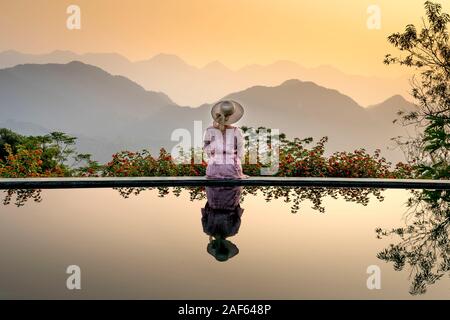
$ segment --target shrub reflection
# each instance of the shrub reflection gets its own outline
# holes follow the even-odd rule
[[[239,253],[238,247],[227,239],[239,231],[241,216],[244,210],[241,206],[246,197],[262,195],[266,202],[280,200],[290,204],[291,213],[298,213],[304,200],[309,200],[313,209],[321,213],[326,212],[322,201],[327,196],[336,199],[341,198],[345,200],[366,206],[371,198],[379,201],[383,201],[382,189],[346,188],[320,188],[266,186],[262,187],[230,187],[226,188],[216,187],[207,188],[199,187],[121,188],[116,189],[122,197],[127,198],[138,195],[147,190],[157,189],[159,197],[165,197],[172,194],[178,198],[184,191],[188,193],[190,201],[206,201],[202,210],[202,223],[204,232],[211,237],[206,251],[220,261],[226,261]],[[411,280],[410,294],[415,295],[424,294],[428,287],[449,274],[450,268],[450,242],[449,238],[450,218],[450,192],[446,190],[413,190],[407,202],[407,213],[404,226],[387,230],[379,228],[375,229],[379,239],[389,237],[394,242],[377,254],[378,258],[392,264],[396,271],[409,271]],[[4,190],[3,205],[14,205],[18,207],[24,206],[29,201],[42,202],[41,190]],[[226,197],[227,193],[235,197]]]
[[[312,208],[320,212],[325,212],[325,208],[322,203],[324,198],[328,196],[337,199],[340,197],[346,201],[353,202],[366,206],[369,203],[371,195],[379,201],[384,201],[384,196],[382,195],[383,189],[355,188],[327,188],[295,187],[265,186],[260,186],[250,187],[244,186],[242,190],[240,201],[243,202],[246,197],[262,195],[266,202],[270,202],[274,200],[282,200],[286,203],[291,203],[291,213],[297,213],[300,209],[301,203],[308,199],[312,204]],[[171,193],[177,197],[179,197],[183,191],[188,191],[191,201],[206,199],[205,187],[173,187],[171,188],[162,187],[158,188],[119,188],[117,189],[121,196],[125,198],[138,195],[145,190],[157,189],[159,197],[165,197]]]
[[[449,239],[450,213],[449,203],[450,199],[450,192],[445,190],[424,190],[422,191],[413,191],[407,203],[408,211],[406,219],[406,225],[402,227],[385,230],[378,228],[376,231],[379,238],[390,236],[399,238],[398,243],[392,244],[376,255],[380,259],[392,263],[395,270],[399,271],[409,268],[411,281],[410,294],[415,295],[426,293],[428,286],[433,284],[443,277],[449,275],[450,267],[450,243]]]

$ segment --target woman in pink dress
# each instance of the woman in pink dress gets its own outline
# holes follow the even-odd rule
[[[244,111],[242,105],[232,100],[224,100],[217,103],[212,107],[211,114],[214,121],[213,125],[207,128],[204,137],[204,148],[207,158],[207,164],[206,177],[213,179],[241,179],[249,177],[243,174],[242,167],[242,163],[244,156],[244,139],[242,131],[237,127],[231,125],[238,121],[243,115]]]
[[[204,208],[201,209],[202,215],[202,223],[204,232],[209,236],[209,242],[207,246],[207,252],[216,258],[216,260],[223,262],[235,256],[239,253],[238,247],[232,242],[228,238],[237,234],[241,224],[241,217],[244,209],[240,207],[240,202],[242,191],[242,187],[206,187],[207,201]]]

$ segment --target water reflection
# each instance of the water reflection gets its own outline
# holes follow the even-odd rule
[[[408,272],[411,280],[410,293],[416,295],[425,293],[429,286],[450,275],[450,242],[449,238],[450,218],[450,192],[443,190],[413,190],[407,202],[407,212],[404,226],[387,229],[376,228],[377,238],[389,238],[392,242],[388,247],[382,250],[377,254],[378,258],[393,265],[394,270]],[[321,213],[325,212],[324,197],[339,198],[365,206],[372,200],[383,201],[383,190],[379,189],[345,188],[315,188],[266,186],[268,187],[221,187],[157,188],[160,197],[165,197],[171,193],[178,197],[183,192],[188,192],[191,201],[203,201],[204,205],[201,211],[201,221],[204,233],[210,237],[205,250],[219,261],[227,261],[239,253],[238,246],[228,239],[238,234],[241,223],[241,217],[244,210],[241,206],[246,198],[256,196],[262,196],[266,202],[280,200],[290,204],[291,213],[301,212],[301,206],[305,200],[309,200],[313,209]],[[42,202],[41,190],[4,190],[3,205],[14,205],[21,207],[29,201]],[[118,188],[118,193],[125,198],[139,195],[143,192],[154,188]]]
[[[5,194],[2,201],[5,206],[10,204],[14,204],[15,206],[20,207],[24,206],[29,200],[33,200],[33,201],[38,203],[42,201],[41,190],[37,189],[21,189],[17,190],[9,189],[7,190],[2,190]]]
[[[291,204],[291,213],[295,213],[299,212],[301,203],[308,199],[311,203],[313,209],[323,213],[325,212],[325,208],[322,203],[324,198],[328,196],[334,199],[342,198],[348,202],[354,202],[367,207],[371,197],[381,201],[385,200],[382,194],[383,189],[360,188],[345,188],[291,187],[269,186],[263,186],[247,187],[241,187],[241,203],[246,197],[253,196],[257,196],[260,192],[267,203],[276,200],[282,200],[286,203]],[[191,201],[206,199],[206,187],[175,187],[171,188],[161,187],[157,189],[160,197],[164,197],[170,194],[170,188],[175,196],[179,197],[183,191],[188,191]],[[132,196],[137,196],[142,192],[156,188],[117,188],[120,195],[125,198]]]
[[[400,239],[396,242],[376,255],[380,259],[392,263],[395,270],[400,271],[408,267],[411,281],[410,293],[414,295],[422,294],[426,292],[428,286],[433,284],[444,276],[449,276],[450,266],[450,243],[449,239],[450,217],[450,195],[449,191],[441,190],[425,190],[421,191],[413,191],[407,203],[408,209],[405,226],[388,230],[384,230],[380,228],[376,230],[379,238],[390,236],[394,236]]]
[[[269,186],[258,186],[254,187],[241,187],[241,198],[242,202],[247,196],[257,196],[260,192],[267,203],[279,199],[291,204],[291,213],[297,213],[300,209],[301,203],[308,199],[311,203],[313,209],[323,213],[326,210],[322,203],[324,198],[328,196],[334,199],[342,198],[348,202],[354,202],[365,206],[369,203],[371,195],[379,201],[385,200],[382,194],[383,189],[355,188],[331,188],[291,187]],[[170,194],[171,190],[173,194],[178,198],[185,189],[189,193],[191,201],[206,199],[206,187],[166,187],[150,188],[146,187],[138,188],[115,188],[123,198],[128,198],[131,196],[137,196],[145,191],[157,189],[159,197],[164,197]],[[23,206],[30,200],[37,202],[42,202],[41,190],[3,190],[5,194],[3,202],[4,205],[14,204],[19,207]]]
[[[232,242],[226,239],[237,234],[239,230],[241,222],[241,217],[244,210],[240,205],[242,191],[242,187],[206,187],[207,201],[204,208],[201,209],[203,230],[209,237],[209,242],[207,246],[207,252],[213,256],[217,260],[223,262],[235,256],[239,253],[238,247]]]

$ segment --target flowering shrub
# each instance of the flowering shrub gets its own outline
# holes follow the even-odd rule
[[[324,146],[327,141],[327,138],[322,138],[312,149],[307,149],[306,145],[312,142],[312,138],[305,139],[301,140],[297,138],[292,141],[283,140],[280,149],[280,159],[278,176],[303,176],[307,177],[310,176],[321,177],[326,176],[327,172],[326,165],[326,160],[324,156]]]
[[[380,156],[380,150],[376,150],[372,156],[366,153],[364,149],[360,149],[350,153],[346,152],[338,152],[333,154],[328,160],[328,176],[335,177],[342,177],[363,178],[370,177],[389,178],[393,178],[394,174],[390,170],[390,165],[386,160],[386,159]]]
[[[16,145],[14,149],[7,144],[3,145],[7,155],[2,161],[0,157],[0,177],[10,178],[23,177],[85,176],[90,177],[100,176],[119,177],[164,176],[205,176],[207,164],[204,160],[200,163],[194,163],[193,157],[189,162],[177,163],[165,149],[161,149],[158,157],[153,157],[149,151],[145,150],[138,152],[122,151],[113,155],[111,161],[103,165],[91,160],[89,155],[75,153],[73,149],[60,147],[61,141],[70,147],[74,142],[74,138],[67,136],[62,133],[55,133],[44,137],[28,137],[28,142]],[[313,143],[313,138],[287,140],[284,135],[280,135],[279,164],[276,176],[291,177],[341,177],[364,178],[408,178],[413,176],[413,167],[399,162],[395,168],[381,156],[379,149],[371,155],[363,149],[359,149],[352,152],[337,152],[329,156],[325,156],[325,146],[327,138],[323,138],[314,145],[308,146]],[[247,154],[243,166],[244,173],[251,176],[260,176],[263,165],[260,158],[257,164],[249,164],[249,155]],[[85,163],[85,166],[71,167],[66,165],[69,156],[73,157],[76,163]],[[190,154],[185,154],[185,158],[189,159],[194,150]]]
[[[380,151],[376,150],[373,155],[368,154],[363,148],[352,152],[337,152],[328,157],[324,155],[326,138],[321,139],[317,144],[310,149],[306,148],[306,144],[312,143],[312,138],[302,140],[285,141],[281,144],[279,159],[279,169],[276,176],[293,177],[341,177],[364,178],[407,178],[412,176],[412,169],[408,164],[399,163],[393,170],[390,163],[380,155]],[[195,164],[192,159],[191,164],[177,164],[165,150],[161,148],[159,158],[154,158],[148,151],[136,152],[123,151],[113,155],[113,159],[100,170],[100,174],[105,176],[205,176],[207,163]],[[248,156],[243,165],[243,173],[253,176],[258,176],[263,165],[259,163],[255,164],[248,164]]]
[[[154,158],[146,149],[141,152],[134,152],[124,151],[114,154],[111,161],[101,168],[101,175],[106,176],[116,176],[120,177],[135,176],[198,176],[205,175],[206,163],[198,164],[194,164],[193,159],[190,165],[182,164],[176,164],[169,153],[162,147],[158,158]]]
[[[43,162],[42,158],[43,152],[41,149],[36,149],[32,150],[19,147],[16,153],[14,153],[9,145],[4,146],[8,154],[5,160],[0,160],[0,177],[7,178],[32,177],[43,177],[60,176],[64,175],[64,171],[59,166],[49,169],[43,169]]]
[[[43,136],[22,136],[10,130],[2,128],[0,131],[0,177],[12,178],[17,177],[40,177],[63,176],[83,176],[93,174],[100,169],[98,163],[91,160],[89,154],[80,154],[75,151],[76,138],[61,132],[52,132]]]

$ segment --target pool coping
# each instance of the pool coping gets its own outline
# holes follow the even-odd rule
[[[220,179],[208,179],[204,177],[185,177],[113,177],[47,178],[0,178],[0,189],[64,189],[87,188],[108,188],[131,187],[184,187],[207,186],[279,186],[302,187],[323,187],[346,188],[370,188],[403,189],[431,189],[450,190],[450,180],[403,179],[347,178],[300,177],[251,177],[247,179],[230,180]]]

